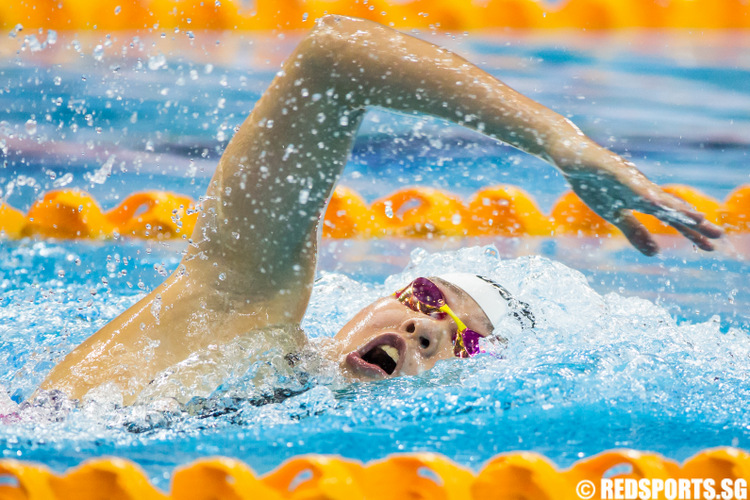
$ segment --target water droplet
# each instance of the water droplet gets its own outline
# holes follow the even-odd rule
[[[300,204],[306,204],[309,198],[310,191],[306,189],[304,189],[299,192],[299,197],[298,199]]]
[[[114,14],[117,15],[121,12],[121,6],[119,5],[117,6],[116,6],[114,10]]]
[[[103,59],[104,52],[104,48],[100,43],[98,46],[97,44],[93,51],[93,56],[95,60],[100,61]]]
[[[303,12],[302,20],[303,22],[307,21],[307,20],[309,16],[309,15],[306,11],[304,14]]]
[[[60,76],[55,76],[53,81],[55,86],[60,86],[62,80]]]
[[[164,55],[160,53],[159,55],[149,57],[148,62],[148,68],[153,71],[155,71],[163,67],[166,63],[166,59]]]
[[[23,26],[19,23],[20,24],[16,24],[14,28],[10,31],[9,36],[9,37],[14,38],[18,35],[17,34],[23,30]]]
[[[92,173],[88,172],[84,174],[84,178],[90,182],[96,184],[103,184],[111,175],[114,164],[116,159],[115,155],[110,155],[106,162],[98,169]]]
[[[32,119],[29,119],[25,124],[25,129],[28,135],[31,136],[35,135],[37,132],[37,124],[36,120]]]
[[[386,217],[391,218],[395,217],[394,216],[394,214],[392,206],[390,203],[386,203],[385,206],[385,213]]]
[[[36,52],[41,51],[43,47],[35,35],[30,35],[25,38],[25,42],[28,46],[31,52]]]
[[[162,298],[158,293],[153,300],[151,306],[150,311],[152,315],[155,319],[156,324],[158,325],[160,321],[160,314],[162,306]],[[141,289],[141,284],[140,279],[138,285]],[[145,289],[145,284],[144,287]]]
[[[54,45],[57,41],[57,32],[53,30],[48,30],[47,33],[47,38],[46,43],[49,45]]]
[[[348,116],[345,115],[339,118],[339,124],[343,127],[348,126],[349,122],[348,120]]]
[[[62,176],[56,179],[53,183],[53,187],[57,188],[66,186],[66,185],[70,184],[73,180],[73,174],[71,173],[67,173]]]
[[[224,281],[226,279],[226,275],[225,273],[221,273],[218,275],[218,279],[221,281]]]

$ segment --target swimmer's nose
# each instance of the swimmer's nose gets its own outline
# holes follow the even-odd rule
[[[425,356],[429,356],[435,353],[438,349],[441,338],[444,334],[439,326],[429,319],[425,317],[424,319],[420,318],[412,318],[408,319],[401,324],[399,329],[415,344],[417,349]]]

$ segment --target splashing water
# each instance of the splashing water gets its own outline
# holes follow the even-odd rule
[[[176,253],[145,252],[143,247],[110,259],[110,267],[58,276],[57,271],[80,268],[80,262],[106,262],[102,255],[122,248],[33,243],[3,249],[0,261],[4,275],[0,324],[0,363],[11,368],[0,376],[0,413],[5,424],[0,431],[5,456],[42,460],[60,468],[76,464],[79,457],[114,453],[140,461],[158,485],[173,466],[210,453],[241,457],[262,473],[292,455],[308,452],[337,453],[365,460],[400,451],[431,449],[474,467],[498,452],[519,449],[542,451],[563,464],[579,458],[569,450],[588,454],[617,445],[653,449],[679,459],[710,444],[750,445],[750,422],[743,406],[750,396],[747,367],[750,356],[750,336],[746,328],[721,328],[718,317],[702,322],[679,322],[662,307],[646,300],[613,293],[598,294],[582,274],[558,262],[539,256],[503,260],[495,247],[477,247],[434,254],[417,248],[403,271],[374,284],[334,272],[320,272],[303,326],[310,338],[330,337],[359,309],[417,277],[434,275],[448,269],[491,276],[532,307],[538,322],[534,330],[511,334],[505,347],[487,343],[488,353],[468,360],[447,360],[421,375],[371,383],[345,385],[329,366],[307,365],[313,378],[301,381],[277,366],[257,387],[258,371],[272,368],[274,355],[239,371],[218,370],[225,379],[208,399],[198,397],[183,406],[164,398],[123,409],[117,389],[105,385],[87,396],[90,403],[80,408],[55,395],[45,395],[34,405],[22,404],[57,359],[143,295],[132,283],[143,280],[151,287],[163,277],[152,269],[159,259],[173,269],[177,262]],[[47,454],[54,448],[60,457],[50,462]]]

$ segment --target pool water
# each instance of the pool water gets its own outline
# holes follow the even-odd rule
[[[646,259],[616,240],[517,238],[513,239],[325,241],[321,249],[319,276],[304,326],[312,337],[331,335],[360,307],[418,275],[434,274],[448,268],[490,274],[532,306],[539,321],[534,333],[512,336],[506,348],[473,359],[443,362],[423,375],[367,384],[342,385],[321,380],[304,393],[263,407],[243,400],[243,377],[198,408],[121,407],[105,396],[80,409],[59,400],[21,407],[56,361],[163,280],[175,268],[185,247],[182,242],[108,241],[2,241],[0,247],[0,447],[3,456],[38,461],[61,471],[91,456],[118,455],[141,464],[155,484],[166,489],[174,466],[217,453],[242,459],[261,474],[302,453],[334,453],[366,461],[397,452],[431,450],[476,469],[497,453],[515,450],[540,451],[561,466],[611,447],[652,450],[681,461],[706,446],[729,445],[750,448],[750,288],[747,283],[750,240],[739,236],[723,243],[721,252],[705,255],[678,239],[662,237],[663,255]],[[21,32],[0,41],[0,150],[0,191],[10,204],[23,210],[48,189],[78,187],[89,191],[106,209],[140,189],[166,189],[200,197],[224,146],[293,47],[298,36],[171,33],[88,35]],[[420,35],[459,52],[519,90],[573,119],[589,136],[633,160],[657,183],[686,183],[720,199],[750,179],[750,35],[734,33],[541,34],[500,32],[466,35],[427,33]],[[542,162],[464,130],[429,118],[404,117],[376,109],[368,114],[341,182],[371,201],[401,186],[417,184],[447,189],[466,197],[482,186],[505,183],[524,187],[547,212],[566,187],[561,175]]]

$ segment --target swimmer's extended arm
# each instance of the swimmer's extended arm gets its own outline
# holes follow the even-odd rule
[[[717,237],[721,232],[683,202],[665,193],[641,174],[633,165],[590,140],[570,121],[512,89],[464,59],[444,49],[373,22],[330,15],[319,20],[314,30],[301,42],[230,143],[211,182],[202,217],[193,236],[194,244],[185,262],[202,261],[216,286],[240,293],[280,293],[301,298],[295,313],[302,317],[314,271],[317,223],[348,156],[365,107],[378,106],[406,113],[427,113],[458,123],[544,159],[560,168],[581,198],[603,217],[617,225],[637,248],[648,255],[658,250],[648,231],[631,215],[631,209],[653,214],[677,228],[704,250],[713,248],[708,238]],[[234,278],[221,284],[220,275]]]

